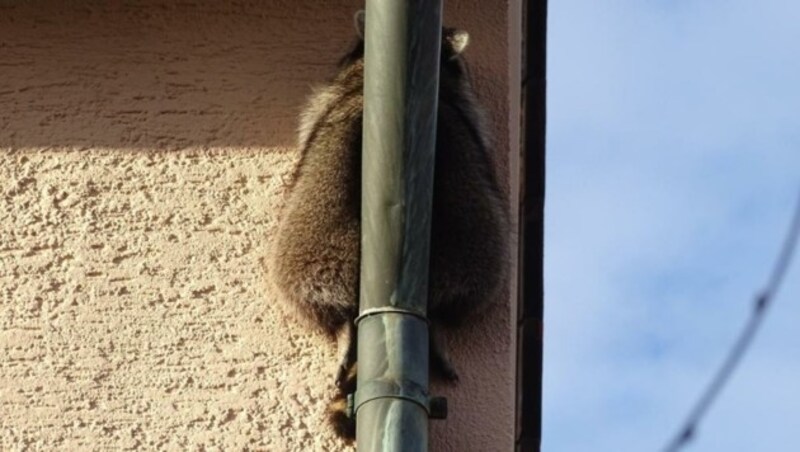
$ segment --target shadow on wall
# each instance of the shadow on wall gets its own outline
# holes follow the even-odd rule
[[[17,148],[58,146],[65,147],[176,149],[190,145],[258,147],[288,146],[294,144],[297,112],[311,84],[330,75],[338,55],[349,45],[342,37],[351,35],[352,12],[359,6],[357,1],[330,1],[329,14],[320,14],[316,1],[202,2],[173,6],[164,2],[142,1],[134,3],[88,2],[82,7],[59,1],[19,2],[0,7],[0,100],[4,107],[0,113],[0,146]]]
[[[327,0],[324,9],[314,0],[291,0],[212,2],[190,1],[177,4],[155,0],[119,3],[103,2],[62,2],[50,0],[33,2],[13,1],[0,6],[0,104],[0,146],[13,148],[50,147],[134,148],[172,150],[194,145],[217,147],[282,147],[295,145],[296,117],[312,85],[333,75],[337,60],[349,46],[353,35],[352,14],[364,4],[363,0]],[[504,11],[493,2],[469,0],[447,3],[446,21],[471,31],[469,56],[476,88],[489,111],[503,112],[507,101],[504,83],[498,84],[498,68],[507,61],[497,36],[504,36]],[[497,114],[491,116],[498,137],[504,137],[508,126]],[[498,152],[503,170],[507,167],[505,152]],[[505,139],[499,140],[500,149],[505,149]]]

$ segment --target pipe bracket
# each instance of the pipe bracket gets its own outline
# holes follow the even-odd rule
[[[356,327],[364,318],[381,314],[394,314],[409,315],[424,321],[426,324],[430,325],[430,321],[425,314],[417,310],[410,309],[393,306],[381,306],[383,307],[378,307],[366,309],[360,312],[360,315],[355,320]]]
[[[443,397],[430,397],[423,387],[412,381],[408,380],[401,382],[385,379],[381,380],[372,380],[364,387],[357,390],[354,395],[348,396],[348,416],[354,416],[361,405],[376,399],[387,398],[403,399],[415,403],[425,410],[429,417],[436,419],[445,419],[447,415],[447,399]]]

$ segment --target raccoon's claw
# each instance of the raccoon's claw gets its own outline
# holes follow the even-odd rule
[[[448,382],[456,385],[459,381],[459,377],[456,371],[448,364],[448,367],[442,369],[440,372],[443,378]]]

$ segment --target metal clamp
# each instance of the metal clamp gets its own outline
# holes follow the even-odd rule
[[[386,306],[382,307],[371,308],[363,310],[355,320],[356,327],[364,318],[375,315],[387,313],[409,315],[424,321],[425,323],[429,325],[430,321],[424,313],[414,310],[392,306]]]
[[[372,380],[363,388],[359,389],[353,394],[349,394],[347,398],[347,408],[346,410],[348,417],[354,418],[359,407],[364,404],[375,399],[386,398],[396,398],[410,401],[418,405],[424,409],[430,418],[435,419],[446,419],[448,412],[448,405],[446,397],[429,397],[427,393],[423,390],[421,386],[412,381],[407,380],[402,384],[387,380]]]

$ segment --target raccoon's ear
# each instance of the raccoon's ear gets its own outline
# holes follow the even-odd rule
[[[454,56],[460,55],[466,48],[469,42],[469,34],[465,30],[457,29],[453,29],[447,31],[445,38],[447,42],[451,48]]]
[[[364,39],[365,31],[365,10],[360,10],[355,13],[354,18],[354,22],[356,30],[358,37],[362,40]]]

